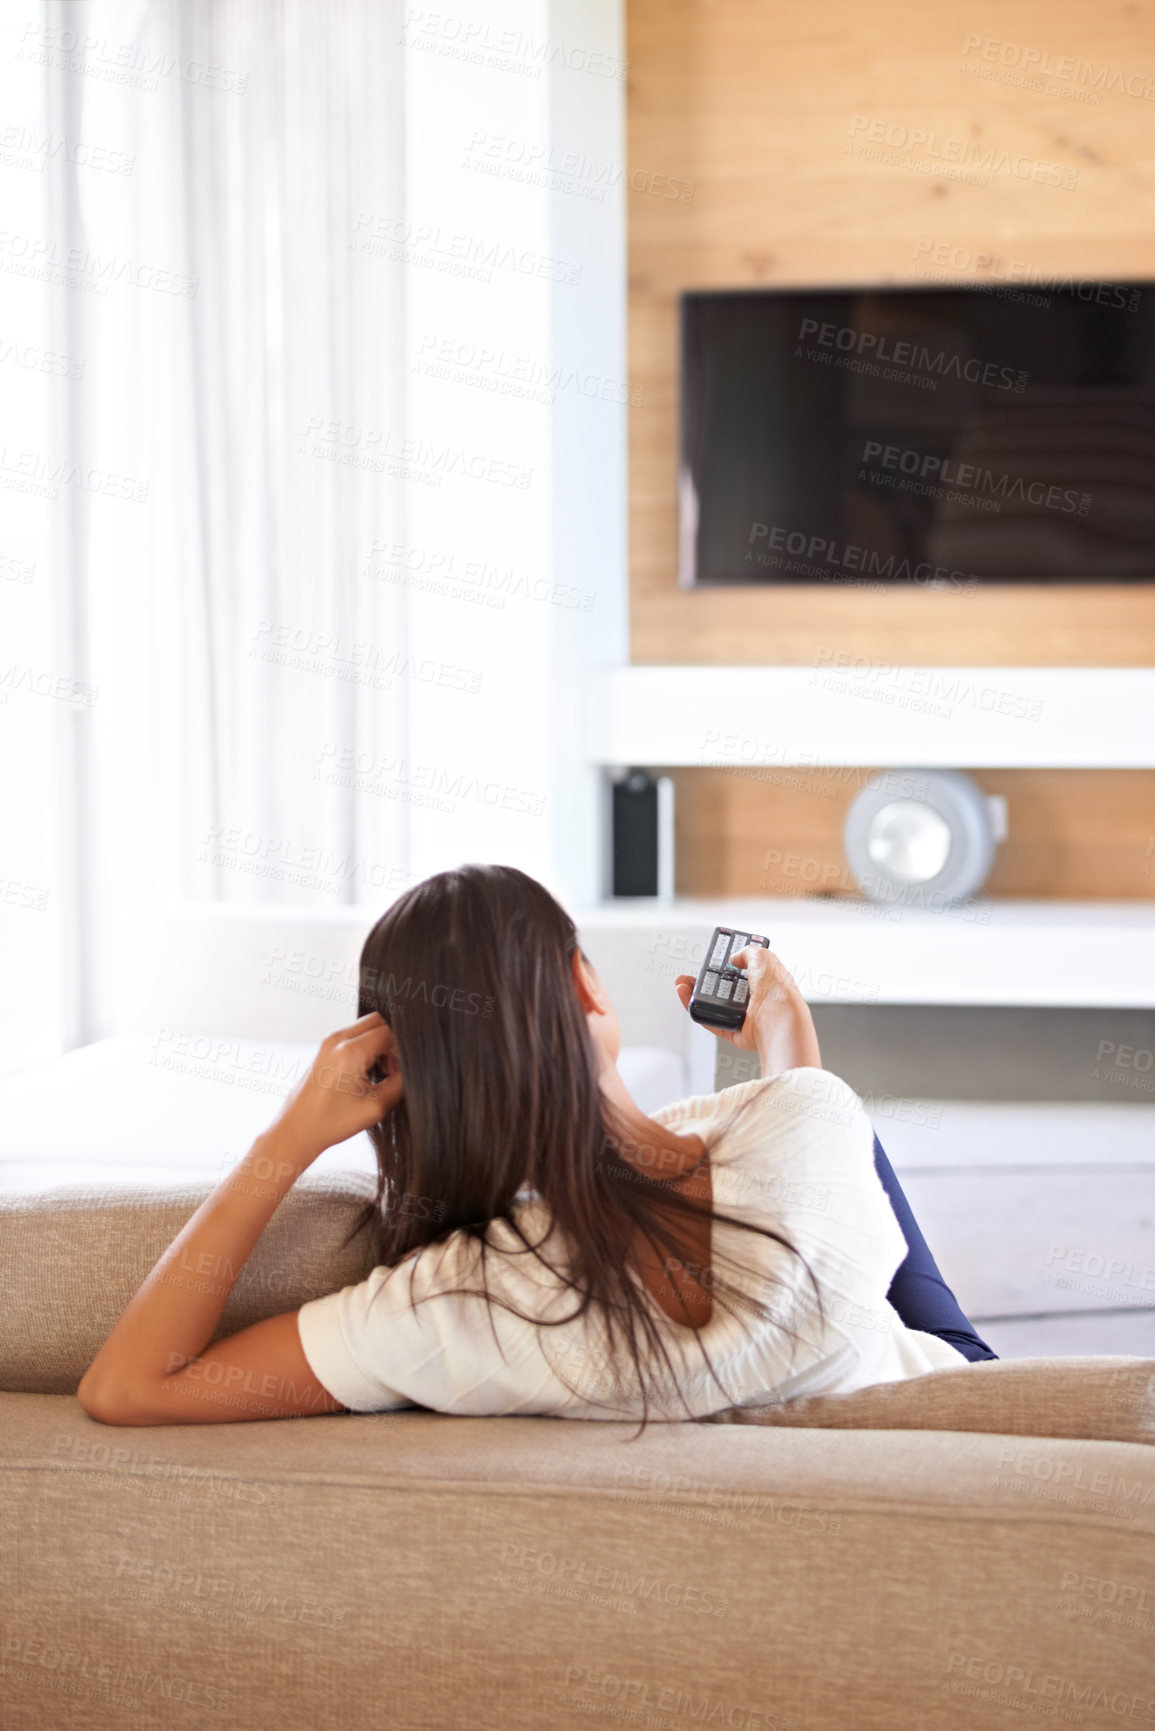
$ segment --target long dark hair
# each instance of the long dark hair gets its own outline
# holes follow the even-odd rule
[[[789,1241],[775,1230],[736,1218],[639,1169],[637,1144],[598,1084],[598,1056],[573,979],[573,957],[579,946],[576,925],[544,887],[515,867],[467,865],[429,877],[403,894],[375,925],[362,948],[358,1015],[377,1010],[393,1029],[405,1092],[395,1109],[370,1132],[378,1160],[378,1189],[349,1234],[371,1230],[379,1265],[392,1266],[460,1231],[477,1240],[482,1296],[548,1329],[589,1313],[604,1318],[607,1368],[624,1348],[641,1389],[643,1427],[651,1399],[678,1382],[652,1299],[639,1279],[639,1246],[662,1258],[672,1292],[682,1305],[688,1226],[707,1218],[763,1235],[799,1257],[822,1304],[813,1274]],[[488,1291],[484,1275],[490,1225],[505,1221],[523,1251],[560,1279],[575,1301],[568,1313],[543,1322]],[[717,1245],[704,1283],[712,1304],[740,1315],[747,1326],[768,1309],[747,1286],[719,1275]],[[518,1194],[528,1184],[547,1206],[551,1227],[534,1243],[518,1221]],[[702,1356],[726,1404],[731,1403],[699,1339]]]

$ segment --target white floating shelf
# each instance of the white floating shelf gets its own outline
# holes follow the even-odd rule
[[[828,665],[801,667],[717,666],[630,666],[605,672],[590,681],[587,738],[590,759],[608,765],[739,767],[861,766],[1097,768],[1155,768],[1155,668],[1015,668],[887,666],[860,658],[842,667],[833,655]]]
[[[637,900],[612,902],[573,913],[581,931],[631,933],[643,970],[661,976],[696,972],[706,942],[716,923],[766,934],[811,1003],[1155,1008],[1155,904],[990,900],[939,913],[846,899],[754,898],[676,901],[665,905]]]

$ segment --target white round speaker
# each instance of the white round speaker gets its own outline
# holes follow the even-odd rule
[[[980,889],[990,870],[998,840],[1003,839],[1005,812],[1001,801],[987,797],[971,778],[959,771],[912,769],[882,772],[857,794],[848,811],[844,828],[844,846],[851,872],[864,894],[871,899],[933,908],[966,900]]]

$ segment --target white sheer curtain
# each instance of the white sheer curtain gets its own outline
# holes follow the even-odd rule
[[[621,54],[620,0],[491,0],[485,28],[519,52],[461,53],[452,35],[469,20],[379,0],[8,0],[14,51],[0,66],[7,115],[0,253],[3,474],[0,591],[20,652],[0,661],[0,737],[13,743],[0,783],[11,834],[0,867],[0,944],[19,926],[13,974],[23,983],[0,1034],[24,1055],[110,1032],[150,908],[179,899],[379,908],[411,880],[467,858],[515,861],[579,906],[597,897],[600,785],[580,723],[588,672],[626,656],[624,180],[596,204],[553,173],[527,181],[495,170],[504,139],[543,161],[625,162]],[[560,382],[526,394],[506,386],[525,377]]]
[[[0,541],[0,999],[0,1072],[54,1056],[65,1036],[63,978],[72,971],[66,959],[69,933],[61,891],[60,861],[68,846],[61,829],[67,802],[57,799],[62,743],[87,724],[93,692],[74,682],[74,667],[53,591],[51,552],[62,491],[52,481],[54,399],[83,391],[83,359],[59,349],[54,329],[44,166],[37,145],[49,135],[45,85],[40,71],[11,49],[39,26],[34,0],[17,0],[5,14],[6,52],[0,56],[0,103],[11,148],[0,154]]]
[[[400,225],[404,199],[400,7],[380,0],[85,0],[44,8],[47,54],[62,54],[63,30],[90,39],[79,72],[48,64],[60,96],[57,130],[103,149],[115,172],[60,165],[53,223],[87,282],[67,296],[65,348],[89,359],[83,396],[70,402],[63,437],[80,462],[122,479],[105,493],[86,492],[61,536],[88,680],[100,690],[77,761],[88,799],[82,928],[94,933],[87,975],[106,979],[143,903],[179,897],[325,904],[381,900],[408,882],[404,804],[355,790],[375,764],[405,752],[406,591],[366,576],[373,546],[404,540],[404,491],[396,453],[403,425],[403,267],[397,247],[366,260],[355,243],[367,226]]]

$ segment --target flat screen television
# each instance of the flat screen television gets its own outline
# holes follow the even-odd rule
[[[682,297],[679,495],[679,580],[682,585],[788,584],[915,585],[958,592],[989,583],[1139,583],[1155,581],[1155,284],[1078,282],[1045,291],[1007,285],[846,290],[692,292]]]

